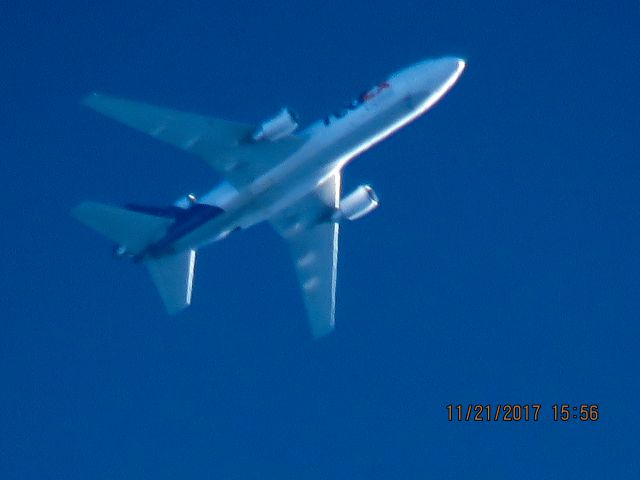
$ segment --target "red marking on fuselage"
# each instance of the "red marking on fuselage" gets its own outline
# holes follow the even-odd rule
[[[390,87],[389,83],[385,81],[386,82],[382,82],[368,92],[362,98],[366,101],[372,99],[384,90]]]

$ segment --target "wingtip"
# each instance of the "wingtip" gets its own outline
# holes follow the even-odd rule
[[[80,218],[87,207],[88,201],[84,201],[74,206],[69,212],[70,215],[74,218],[78,220],[80,220]]]
[[[312,333],[313,337],[315,340],[319,340],[327,336],[333,332],[334,330],[334,325],[332,322],[332,324],[324,326],[312,328]]]
[[[80,104],[84,106],[91,106],[101,95],[97,92],[92,92],[82,98]]]
[[[186,303],[186,301],[184,304],[174,305],[165,303],[165,310],[168,315],[172,317],[175,317],[189,307],[191,303],[190,302]]]

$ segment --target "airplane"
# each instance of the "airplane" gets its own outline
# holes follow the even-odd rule
[[[87,201],[72,209],[72,216],[116,243],[113,256],[131,259],[146,266],[169,314],[175,314],[191,304],[196,251],[205,245],[222,240],[238,229],[245,229],[262,222],[269,222],[290,246],[312,334],[316,338],[323,337],[334,329],[339,224],[364,217],[378,206],[378,197],[369,185],[362,185],[346,196],[341,197],[341,171],[348,162],[426,112],[450,90],[465,68],[465,61],[454,56],[420,61],[393,74],[341,109],[296,133],[298,118],[288,107],[257,126],[187,113],[93,92],[83,100],[83,104],[106,116],[202,158],[223,176],[223,181],[199,199],[190,193],[166,208],[127,203],[123,208]]]

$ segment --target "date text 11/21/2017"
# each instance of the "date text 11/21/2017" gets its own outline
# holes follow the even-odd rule
[[[448,421],[470,422],[498,422],[539,421],[542,404],[469,404],[465,405],[459,404],[448,404],[446,408]],[[551,411],[553,421],[567,422],[572,420],[582,422],[594,422],[600,419],[598,404],[552,404]]]

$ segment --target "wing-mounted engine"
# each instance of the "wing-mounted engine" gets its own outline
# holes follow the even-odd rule
[[[274,117],[262,123],[255,131],[250,138],[254,141],[258,141],[263,140],[274,141],[289,135],[298,127],[297,119],[297,115],[288,108],[286,106]]]
[[[379,201],[377,196],[373,189],[368,185],[361,185],[350,194],[341,200],[339,209],[332,216],[332,221],[339,222],[345,219],[352,221],[361,218],[377,208]]]

